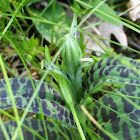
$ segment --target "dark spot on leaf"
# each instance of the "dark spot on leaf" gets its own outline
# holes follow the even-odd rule
[[[44,84],[45,83],[43,83],[40,88],[39,95],[40,100],[41,99],[45,99],[46,95],[46,90]]]
[[[16,100],[16,105],[21,108],[22,106],[22,99],[19,97],[17,97]]]
[[[63,120],[63,118],[62,114],[58,114],[58,116],[59,120]]]
[[[47,102],[43,101],[42,102],[42,106],[44,114],[51,116],[49,115],[51,115],[51,111],[47,109]]]
[[[108,69],[109,71],[113,70],[116,66],[112,65],[114,66],[109,66]]]
[[[12,88],[13,94],[16,95],[18,90],[19,90],[20,86],[20,85],[17,78],[15,78],[13,79]]]
[[[24,84],[25,82],[25,78],[20,78],[20,83]]]
[[[101,115],[103,122],[105,122],[109,121],[109,116],[108,116],[105,108],[102,108],[101,111]]]
[[[140,116],[140,110],[136,110],[135,113],[139,118]]]
[[[71,120],[72,127],[73,126],[75,125],[74,121]]]
[[[39,108],[36,107],[32,107],[33,113],[38,113],[39,112]]]
[[[101,68],[101,65],[103,61],[103,59],[101,59],[98,63],[98,68]]]
[[[95,83],[94,81],[93,87],[95,87],[98,83],[100,81],[96,81]]]
[[[99,73],[99,77],[101,77],[103,74],[103,72],[105,68],[104,66],[103,69],[102,67]]]
[[[67,118],[68,117],[68,113],[65,109],[65,117]]]
[[[102,140],[111,140],[109,137],[100,130],[101,131],[99,131],[101,138],[105,138]]]
[[[38,102],[36,98],[34,98],[34,107],[39,108],[39,106]]]
[[[1,104],[6,104],[7,102],[7,100],[5,99],[1,99]]]
[[[109,103],[111,108],[116,111],[119,110],[117,108],[117,104],[115,103],[111,97],[109,97],[108,100]]]
[[[131,79],[130,80],[129,84],[130,82],[131,84],[135,82]]]
[[[95,106],[93,109],[93,114],[97,114],[98,112],[98,110]]]
[[[31,119],[31,125],[34,130],[39,130],[38,122],[34,119]]]
[[[104,73],[105,77],[106,76],[110,73],[109,72],[107,69]]]
[[[94,68],[95,65],[93,65],[90,70],[90,74],[92,74],[94,71],[93,72]],[[88,77],[88,76],[87,75],[87,77]]]
[[[0,94],[0,98],[6,98],[7,96],[7,91],[5,90],[3,91],[1,91]]]
[[[69,123],[69,119],[67,117],[65,121],[66,123],[67,125]]]
[[[93,75],[94,77],[93,73],[90,77],[90,81],[93,82],[94,80]]]
[[[128,77],[129,75],[129,69],[126,70],[126,71],[120,74],[122,77]]]
[[[29,140],[33,139],[33,134],[31,132],[27,131],[25,132],[27,133],[23,133],[23,135],[25,140]]]
[[[117,115],[114,111],[110,110],[109,117],[111,120],[112,121],[114,121],[117,117]]]
[[[4,86],[1,80],[0,82],[0,88],[4,88]]]
[[[128,91],[128,94],[135,91],[136,90],[136,86],[134,85],[125,85],[125,89],[127,93]]]
[[[46,137],[45,132],[46,131],[39,131],[38,134],[43,137]],[[49,133],[48,129],[47,128],[48,138],[49,140],[50,137],[49,136],[50,136]],[[50,140],[51,140],[52,139],[50,139]]]
[[[140,83],[140,81],[135,80],[137,81],[134,83],[139,85]]]
[[[98,111],[96,107],[94,107],[93,109],[93,113],[94,115],[93,117],[96,121],[97,119],[97,115]],[[93,123],[92,124],[92,125],[95,129],[96,125]]]
[[[113,65],[117,65],[119,61],[120,60],[116,59],[113,61]]]
[[[117,72],[120,72],[120,76],[124,77],[128,77],[129,75],[129,70],[127,68],[127,71],[125,66],[120,66],[117,68]],[[126,70],[126,71],[125,72],[125,70]]]
[[[70,113],[70,119],[73,120],[73,115],[74,114]]]
[[[106,65],[109,65],[107,66],[111,65],[111,61],[115,58],[113,56],[109,58],[108,59],[106,63]]]
[[[110,122],[112,125],[112,129],[114,133],[118,133],[120,129],[119,128],[120,126],[119,125],[120,117],[115,117],[115,120],[114,117],[112,121],[112,118]]]
[[[137,116],[134,114],[130,114],[130,118],[135,121],[138,122],[139,122]],[[133,127],[133,128],[138,129],[139,128],[139,124],[136,123],[131,121],[131,123]]]
[[[107,107],[109,103],[108,101],[108,98],[105,96],[103,96],[102,99],[103,102]]]
[[[25,97],[31,97],[34,91],[33,87],[32,86],[31,81],[29,81],[26,83],[28,84],[23,87],[23,92],[22,96]]]
[[[125,121],[122,125],[123,133],[124,140],[132,140],[132,139],[130,134],[128,125],[127,125]]]
[[[64,114],[64,110],[63,107],[62,107],[58,105],[57,106],[57,110],[61,112],[60,113],[62,116]]]
[[[132,105],[127,101],[123,98],[122,97],[122,101],[124,105],[124,111],[125,113],[129,113],[133,111],[133,105]]]
[[[58,94],[55,90],[53,90],[54,98],[54,100],[57,100]]]
[[[25,121],[23,122],[26,126],[30,127],[30,126],[27,120],[23,120]]]

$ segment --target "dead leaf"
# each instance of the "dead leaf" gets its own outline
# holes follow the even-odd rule
[[[140,18],[140,0],[130,0],[127,6],[128,6],[129,9],[131,9],[129,13],[130,18],[134,21],[139,18]]]
[[[126,35],[123,30],[123,26],[121,25],[122,26],[117,26],[113,24],[106,22],[103,23],[98,26],[98,28],[101,34],[101,36],[107,39],[110,39],[111,41],[111,34],[113,34],[119,42],[121,44],[125,46],[127,46],[128,45],[127,40],[127,39]],[[107,46],[110,46],[110,42],[106,41],[105,42]]]

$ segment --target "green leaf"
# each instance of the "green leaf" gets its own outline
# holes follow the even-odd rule
[[[88,69],[84,77],[84,84],[83,84],[85,88],[84,98],[81,100],[81,104],[88,96],[89,98],[90,94],[95,93],[105,86],[111,86],[118,87],[124,84],[129,84],[133,85],[140,86],[140,82],[139,80],[140,76],[140,72],[139,71],[140,65],[139,61],[134,60],[126,57],[118,56],[110,57],[105,59],[101,59],[98,63],[96,63]]]
[[[0,11],[3,12],[7,12],[5,11],[9,10],[10,6],[9,8],[8,0],[0,0]]]
[[[75,127],[75,124],[73,119],[72,114],[67,103],[66,103],[64,99],[61,95],[61,92],[57,89],[53,87],[49,84],[45,83],[43,83],[40,88],[38,95],[39,98],[39,102],[42,107],[42,108],[44,115],[54,118],[68,125],[68,126]],[[12,79],[9,79],[10,84],[12,88],[12,90],[17,108],[20,109],[25,110],[34,92],[33,87],[30,80],[25,78],[16,78]],[[5,80],[0,80],[0,98],[1,100],[0,104],[0,108],[4,110],[10,109],[12,108],[12,104],[7,90],[7,85],[5,84]],[[39,114],[42,112],[39,109],[39,105],[37,101],[37,97],[35,97],[33,102],[28,112]],[[37,80],[33,80],[35,87],[39,84],[39,81]],[[67,114],[66,116],[64,115]]]
[[[54,18],[54,22],[52,18],[53,17],[52,12],[53,14],[52,9],[53,9],[51,4],[50,8],[49,6],[46,11],[42,14],[42,11],[37,10],[34,6],[30,5],[32,6],[27,7],[28,10],[27,10],[30,15],[31,16],[35,16],[36,18],[40,17],[40,18],[45,20],[46,19],[50,21],[52,21],[57,24],[58,22],[60,25],[64,25],[69,26],[69,24],[70,20],[68,16],[60,4],[56,2],[55,13]],[[35,25],[35,26],[40,34],[49,42],[51,42],[52,29],[52,25],[50,24],[44,23],[37,21],[33,21]],[[64,36],[64,35],[68,33],[68,31],[63,28],[53,25],[54,26],[54,30],[53,37],[54,42],[58,42],[60,38]]]
[[[66,140],[64,139],[71,140],[80,140],[80,135],[79,135],[77,130],[73,128],[66,127],[66,126],[62,124],[57,125],[57,127],[55,127],[54,123],[51,122],[53,121],[45,121],[46,127],[47,127],[48,139],[51,140]],[[45,140],[46,139],[45,134],[43,123],[43,122],[44,121],[35,119],[29,118],[27,120],[26,118],[24,122],[23,123],[22,132],[23,130],[24,139],[27,140],[31,140],[41,139]],[[11,138],[14,133],[15,130],[17,125],[15,121],[9,121],[4,123],[5,126],[8,131],[8,133],[10,137]],[[0,138],[1,140],[5,140],[5,138],[1,128],[0,129]],[[19,140],[20,138],[20,133],[18,133],[16,140]]]
[[[94,14],[102,19],[104,19],[104,20],[116,25],[120,25],[120,23],[113,19],[108,16],[104,15],[101,13],[100,12],[100,11],[107,14],[117,16],[116,14],[111,7],[108,6],[108,4],[104,3],[98,8],[99,9],[95,11]],[[89,2],[89,0],[82,0],[86,3],[87,3],[94,8],[102,2],[102,0],[93,0]],[[120,20],[118,19],[117,19],[118,21]]]
[[[106,130],[114,136],[119,139],[124,140],[128,139],[130,140],[134,140],[139,138],[140,136],[139,134],[140,130],[140,116],[139,118],[140,112],[140,106],[139,108],[140,103],[138,98],[140,97],[139,93],[140,89],[139,87],[132,85],[124,85],[123,87],[119,88],[117,88],[119,89],[114,91],[111,93],[116,94],[116,95],[110,95],[110,92],[106,91],[108,94],[105,95],[101,98],[95,103],[88,106],[89,113],[93,116],[94,120],[95,118],[99,124]],[[110,139],[107,135],[102,132],[88,119],[87,124],[88,127],[94,131],[100,136],[105,139]],[[126,97],[124,96],[135,97],[135,99],[131,98],[128,101],[128,97]],[[117,96],[117,93],[118,94],[120,95]]]
[[[24,52],[23,53],[27,52],[25,53],[32,55],[30,56],[34,56],[41,53],[41,48],[43,52],[44,48],[39,46],[39,39],[34,37],[34,33],[28,41],[27,40],[23,40],[23,47],[21,48],[22,47],[17,47],[23,50],[20,50]]]

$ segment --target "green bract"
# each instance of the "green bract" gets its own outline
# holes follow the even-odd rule
[[[79,45],[77,39],[72,36],[68,34],[69,35],[67,35],[62,39],[60,44],[63,44],[64,42],[65,46],[61,54],[62,60],[63,58],[64,63],[66,66],[67,73],[69,74],[70,78],[72,81],[75,80],[76,75],[78,68],[80,65],[80,60],[78,59],[82,58],[82,53]]]

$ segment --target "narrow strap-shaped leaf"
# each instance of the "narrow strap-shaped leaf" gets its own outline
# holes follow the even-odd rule
[[[132,80],[128,78],[129,79],[125,78],[118,77],[112,76],[106,76],[108,77],[101,78],[93,83],[88,87],[87,88],[85,92],[84,91],[84,95],[82,99],[81,100],[79,105],[83,103],[87,97],[88,97],[92,94],[97,92],[101,90],[99,89],[101,89],[106,86],[112,86],[119,87],[125,84],[130,84],[131,82],[131,85],[138,86],[140,86],[140,81],[136,80]]]
[[[40,90],[38,94],[40,104],[42,105],[44,115],[57,119],[70,126],[71,126],[75,127],[75,123],[73,117],[73,116],[69,108],[69,107],[62,96],[61,97],[60,91],[54,88],[50,85],[46,83],[43,83],[40,88]],[[24,110],[28,104],[34,92],[32,85],[30,80],[25,78],[12,78],[14,79],[9,79],[15,99],[16,104],[17,108]],[[1,100],[0,104],[0,108],[4,110],[11,109],[12,107],[12,103],[7,90],[7,86],[4,79],[2,80],[0,80],[0,100]],[[40,114],[39,106],[37,100],[37,98],[35,98],[28,112]],[[38,85],[39,81],[37,80],[33,80],[35,87]]]
[[[134,80],[139,80],[140,78],[140,68],[136,67],[134,71],[134,68],[130,68],[127,66],[123,66],[125,65],[117,64],[119,65],[115,65],[102,67],[98,69],[91,74],[87,80],[88,83],[90,83],[94,82],[99,79],[103,77],[110,76],[114,76],[118,77],[127,78]]]
[[[77,130],[76,129],[67,127],[63,125],[57,125],[60,130],[60,132],[51,121],[45,121],[46,127],[47,127],[48,139],[51,140],[76,140],[80,140],[80,137]],[[23,135],[25,140],[41,140],[41,139],[45,140],[45,134],[43,122],[42,120],[33,119],[31,118],[27,118],[29,119],[25,119],[23,124],[27,126],[27,127],[31,129],[29,130],[24,127],[22,127]],[[16,122],[14,121],[7,121],[9,122],[5,122],[4,124],[10,138],[11,138],[17,126]],[[6,140],[2,131],[0,127],[0,140]],[[19,133],[16,139],[17,140],[19,140],[20,136],[20,134]],[[61,133],[62,131],[65,135],[65,136]]]
[[[127,64],[132,64],[132,66],[137,67],[139,67],[140,69],[140,62],[136,60],[130,58],[117,56],[113,56],[111,57],[102,59],[97,63],[96,63],[87,70],[85,77],[88,78],[89,76],[89,75],[93,74],[96,70],[107,66],[112,66],[116,65],[121,64],[126,66],[128,65],[125,65],[125,62],[127,62]]]
[[[106,85],[110,85],[115,84],[119,85],[119,86],[124,84],[128,84],[140,86],[140,71],[139,73],[140,67],[140,63],[135,60],[127,58],[124,61],[119,58],[110,57],[110,58],[100,60],[99,62],[94,65],[88,70],[86,75],[87,77],[86,82],[84,82],[85,93],[84,94],[83,99],[81,99],[80,104],[82,104],[87,97],[92,93],[94,93],[98,91],[97,88],[100,88]],[[133,67],[130,65],[133,64]],[[126,62],[126,66],[125,64]]]

